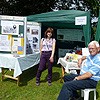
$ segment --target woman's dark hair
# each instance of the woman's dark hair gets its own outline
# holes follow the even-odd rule
[[[49,32],[53,33],[52,34],[51,38],[54,38],[54,32],[53,28],[51,28],[49,27],[45,32],[44,37],[47,38],[47,33]]]

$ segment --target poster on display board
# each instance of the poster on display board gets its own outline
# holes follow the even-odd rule
[[[3,21],[5,20],[1,21],[2,30],[1,31],[2,34],[8,34],[15,35],[19,35],[19,25],[23,25],[23,22],[11,21]]]
[[[8,37],[8,38],[5,38],[3,41],[2,37],[0,38],[2,42],[1,41],[0,48],[0,53],[8,53],[13,54],[14,52],[12,51],[13,49],[17,51],[17,52],[20,57],[20,53],[22,55],[26,55],[26,31],[27,23],[27,19],[26,17],[14,16],[9,16],[1,15],[0,18],[0,27],[1,25],[0,29],[1,35],[5,35],[5,37]],[[8,41],[9,44],[10,45],[6,44],[6,42],[4,41]],[[11,41],[8,39],[9,37],[10,36],[11,36]],[[9,42],[10,41],[10,44]],[[4,45],[6,46],[3,46]]]
[[[0,51],[5,51],[10,52],[11,50],[11,45],[12,35],[0,35]]]
[[[13,39],[12,37],[12,51],[17,51],[17,54],[22,55],[24,52],[24,38],[18,38],[14,37]]]
[[[27,25],[27,34],[26,47],[26,51],[27,53],[31,53],[39,51],[39,34],[40,36],[39,26],[37,26]]]

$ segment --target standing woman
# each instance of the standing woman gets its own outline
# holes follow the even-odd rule
[[[55,50],[56,41],[54,37],[54,32],[52,28],[48,28],[45,32],[44,34],[44,38],[41,39],[40,48],[40,54],[41,54],[39,67],[37,72],[36,79],[36,85],[39,86],[40,84],[40,78],[43,71],[46,67],[47,64],[48,68],[48,75],[47,79],[49,87],[51,85],[52,75],[52,68],[54,60],[54,56]]]

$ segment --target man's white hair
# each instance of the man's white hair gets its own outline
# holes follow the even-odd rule
[[[88,46],[92,45],[96,45],[94,46],[99,47],[100,46],[98,42],[96,41],[91,41],[88,45]]]

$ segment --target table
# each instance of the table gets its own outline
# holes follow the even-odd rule
[[[70,73],[70,70],[80,70],[80,69],[77,64],[77,62],[70,61],[72,62],[66,61],[65,57],[63,58],[59,58],[57,64],[61,64],[62,67],[62,71],[61,82],[64,76],[65,72]]]
[[[11,78],[17,80],[17,84],[19,84],[19,77],[22,73],[22,71],[26,70],[38,64],[40,60],[40,53],[38,52],[34,52],[33,54],[29,54],[25,56],[15,57],[14,58],[12,54],[0,54],[0,69],[2,73],[2,79],[3,81],[4,77]],[[13,69],[14,71],[13,76],[7,75],[5,74],[4,70],[5,68],[9,69]]]

